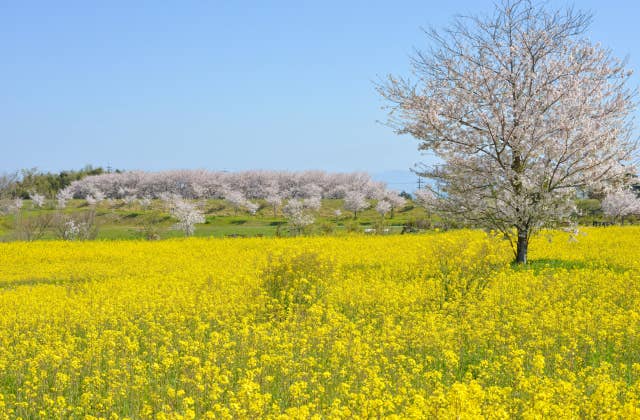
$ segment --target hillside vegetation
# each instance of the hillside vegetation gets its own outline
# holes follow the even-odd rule
[[[32,239],[61,239],[64,228],[61,224],[70,219],[86,220],[89,215],[93,215],[94,235],[87,239],[163,239],[185,235],[175,228],[176,220],[169,212],[166,205],[159,200],[153,200],[147,205],[143,206],[137,201],[126,203],[120,200],[112,203],[103,202],[91,207],[85,200],[69,200],[64,209],[58,209],[50,202],[42,208],[35,208],[27,199],[19,213],[12,211],[0,216],[0,240],[8,241],[25,238],[23,230],[37,230],[38,226],[45,225],[43,230]],[[298,233],[306,235],[339,235],[345,233],[362,232],[368,229],[386,233],[401,233],[404,226],[433,227],[445,227],[438,218],[430,217],[417,203],[409,202],[383,218],[375,209],[374,200],[369,208],[358,213],[358,217],[354,218],[352,213],[344,209],[344,201],[340,199],[323,199],[319,210],[314,213],[314,223]],[[273,208],[263,200],[256,200],[259,206],[254,215],[242,209],[236,210],[225,199],[198,200],[198,205],[205,217],[205,222],[196,225],[195,236],[204,237],[237,236],[241,237],[262,236],[287,236],[296,235],[280,207],[274,212]],[[341,210],[341,214],[336,217],[335,210]]]

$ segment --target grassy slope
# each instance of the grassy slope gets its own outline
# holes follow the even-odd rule
[[[255,215],[251,215],[245,211],[235,211],[223,200],[208,200],[202,205],[206,215],[206,223],[197,225],[195,236],[201,237],[252,236],[286,236],[290,235],[286,220],[279,209],[275,217],[272,209],[266,202],[260,201],[261,207]],[[182,232],[172,229],[175,222],[166,211],[161,202],[155,201],[148,210],[142,208],[136,203],[130,205],[119,203],[112,205],[101,203],[96,210],[96,220],[98,228],[97,239],[133,239],[145,237],[144,226],[151,217],[155,217],[161,221],[154,226],[160,238],[183,237]],[[358,218],[354,219],[352,213],[343,210],[343,200],[326,199],[322,201],[322,206],[315,219],[315,223],[307,229],[306,234],[336,234],[355,229],[361,230],[379,225],[382,220],[380,216],[375,210],[375,201],[371,201],[371,207],[358,214]],[[413,220],[430,220],[436,227],[440,221],[435,217],[429,217],[420,206],[409,201],[404,208],[395,211],[394,217],[386,216],[384,223],[391,233],[399,233],[404,225]],[[59,214],[78,216],[88,212],[89,208],[84,200],[72,200],[64,210],[60,211],[51,207],[43,209],[34,209],[29,201],[25,200],[22,214],[22,218],[32,218],[49,214],[54,217]],[[599,211],[586,211],[595,205],[589,200],[582,200],[577,203],[583,214],[580,218],[580,223],[589,227],[595,221],[607,221]],[[9,241],[16,238],[16,221],[13,215],[0,216],[0,241]],[[49,228],[41,239],[56,239],[56,230],[53,228]],[[636,217],[627,217],[625,223],[637,224]],[[333,212],[338,209],[342,209],[342,215],[337,219]]]
[[[206,223],[197,225],[195,236],[205,237],[244,236],[276,236],[280,225],[280,235],[289,235],[286,220],[279,209],[274,218],[273,209],[262,201],[260,210],[253,216],[244,211],[236,212],[222,200],[208,200],[204,206],[206,217]],[[110,206],[104,203],[96,208],[96,220],[98,227],[98,239],[131,239],[144,237],[143,228],[149,218],[156,216],[160,221],[156,225],[160,238],[179,237],[182,233],[171,228],[175,222],[165,211],[160,202],[154,202],[150,209],[143,209],[137,204],[126,205],[121,203]],[[308,234],[337,233],[354,228],[363,229],[380,223],[381,217],[375,210],[375,201],[369,209],[358,214],[357,220],[351,214],[343,209],[343,200],[323,200],[322,207],[317,215],[315,224],[309,228]],[[59,214],[79,216],[89,210],[84,200],[72,200],[62,212],[53,208],[33,209],[30,202],[25,201],[21,217],[28,218]],[[393,219],[388,215],[384,222],[392,232],[400,232],[404,224],[411,220],[424,219],[426,215],[423,209],[409,202],[403,209],[396,210]],[[0,240],[10,240],[15,237],[16,218],[12,215],[0,216]],[[54,239],[56,235],[55,229],[49,227],[42,239]],[[334,215],[335,209],[342,209],[343,214],[337,219]]]

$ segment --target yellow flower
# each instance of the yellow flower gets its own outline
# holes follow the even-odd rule
[[[225,239],[186,239],[162,241],[0,243],[0,419],[21,417],[178,419],[183,418],[516,418],[637,417],[640,401],[640,311],[640,250],[635,246],[640,227],[586,229],[579,242],[568,242],[561,232],[546,232],[531,241],[531,266],[512,268],[509,245],[497,235],[468,230],[410,236]]]

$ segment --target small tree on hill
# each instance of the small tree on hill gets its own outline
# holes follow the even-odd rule
[[[365,194],[362,192],[353,190],[346,192],[344,200],[344,208],[349,211],[352,211],[354,215],[354,218],[357,218],[357,213],[370,207],[370,204],[367,199]]]
[[[72,191],[68,188],[64,188],[64,189],[59,190],[56,195],[58,209],[63,209],[66,207],[67,203],[69,200],[73,199],[73,195]]]
[[[385,195],[383,200],[389,203],[390,209],[390,217],[393,218],[395,214],[395,210],[403,207],[406,203],[406,199],[394,191],[386,191]]]
[[[265,189],[265,201],[272,207],[273,211],[273,217],[277,217],[277,208],[282,205],[283,198],[281,193],[277,187],[269,187]]]
[[[626,87],[630,72],[625,69],[625,63],[613,57],[610,50],[593,43],[584,35],[591,20],[591,15],[571,10],[552,11],[526,0],[505,0],[497,4],[493,15],[484,17],[461,17],[446,31],[430,30],[427,35],[432,44],[430,51],[416,53],[412,61],[416,82],[390,76],[387,82],[379,86],[380,93],[391,102],[390,124],[401,134],[409,133],[420,141],[419,149],[431,151],[444,162],[434,170],[426,170],[421,174],[435,180],[436,209],[444,215],[501,231],[511,241],[517,263],[526,263],[529,240],[532,234],[541,228],[567,222],[572,213],[576,187],[605,187],[619,181],[630,169],[629,163],[636,148],[631,125],[635,91]]]
[[[247,201],[243,194],[238,191],[230,191],[225,194],[224,199],[231,205],[234,210],[234,215],[237,215],[239,209],[245,206]]]
[[[377,203],[376,207],[376,211],[384,218],[386,214],[392,211],[392,206],[390,202],[385,200],[381,200]]]
[[[290,199],[283,208],[283,213],[289,222],[296,234],[300,234],[305,227],[314,223],[315,219],[310,211],[314,210],[306,205],[304,200]]]
[[[44,196],[34,191],[30,191],[29,194],[29,198],[30,198],[32,202],[32,206],[35,208],[42,208],[44,205],[46,200]]]
[[[182,231],[187,236],[192,236],[195,232],[195,225],[201,223],[205,223],[205,218],[202,212],[194,203],[181,199],[175,199],[170,205],[170,214],[178,220],[175,226],[176,229]]]

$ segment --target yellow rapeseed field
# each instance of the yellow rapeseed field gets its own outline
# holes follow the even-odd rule
[[[640,227],[587,229],[574,241],[561,232],[542,234],[532,241],[529,267],[511,267],[511,250],[502,238],[475,230],[410,236],[166,240],[161,242],[45,242],[0,244],[0,418],[188,418],[524,418],[640,418]]]

